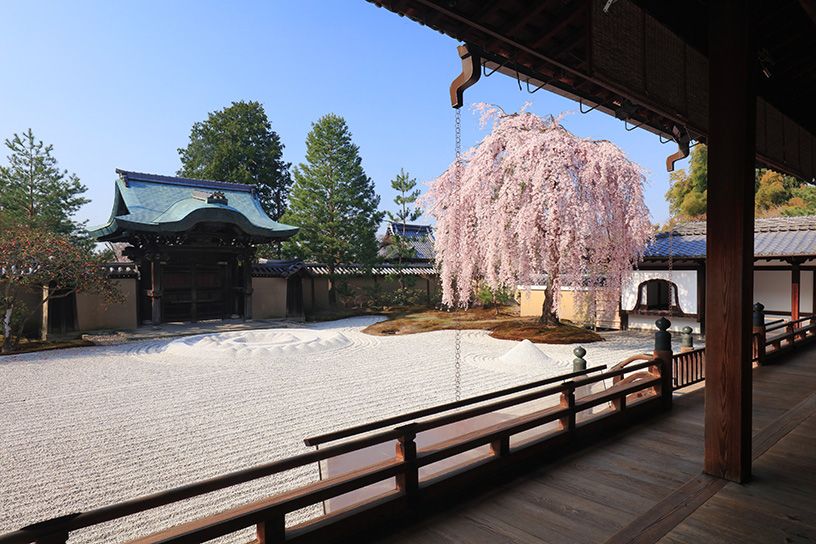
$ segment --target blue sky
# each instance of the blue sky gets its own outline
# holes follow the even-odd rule
[[[362,0],[214,1],[44,1],[0,0],[0,138],[32,127],[39,138],[53,145],[61,167],[76,173],[88,187],[91,201],[79,214],[93,225],[106,221],[110,212],[116,168],[172,175],[180,167],[177,150],[187,142],[191,125],[235,100],[257,100],[263,103],[272,123],[285,145],[284,158],[296,165],[303,160],[305,138],[312,122],[329,111],[345,117],[359,146],[366,171],[374,179],[384,208],[390,207],[393,195],[388,181],[403,167],[423,183],[435,178],[451,162],[454,150],[453,111],[448,104],[448,85],[460,68],[454,40]],[[532,100],[531,111],[542,115],[574,110],[562,123],[581,137],[610,139],[648,171],[647,202],[654,221],[666,220],[668,179],[663,160],[674,150],[643,130],[625,131],[623,123],[602,113],[579,114],[578,104],[544,91],[532,95],[519,91],[515,80],[496,74],[466,91],[466,103],[491,102],[510,112]],[[475,113],[463,112],[463,143],[468,147],[483,138]]]

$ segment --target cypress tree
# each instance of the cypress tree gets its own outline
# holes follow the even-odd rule
[[[284,147],[278,134],[274,131],[262,105],[256,101],[238,101],[223,109],[209,114],[205,121],[194,123],[190,133],[190,141],[186,147],[178,149],[182,166],[177,175],[194,178],[217,180],[247,184],[255,187],[264,210],[275,220],[279,219],[285,210],[291,181],[289,170],[290,164],[283,160],[282,155]]]
[[[338,265],[351,263],[372,264],[376,259],[378,246],[375,234],[384,215],[378,209],[380,198],[375,192],[373,181],[366,174],[362,166],[358,146],[353,143],[352,136],[344,119],[338,115],[328,114],[316,121],[306,139],[306,161],[295,168],[289,208],[283,218],[283,222],[301,227],[298,235],[286,244],[287,253],[325,264],[329,270],[329,304],[335,304],[335,270]]]

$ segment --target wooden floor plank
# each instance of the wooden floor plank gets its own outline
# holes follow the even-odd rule
[[[690,480],[643,514],[626,527],[606,540],[606,544],[642,544],[656,542],[722,489],[727,481],[702,474]]]

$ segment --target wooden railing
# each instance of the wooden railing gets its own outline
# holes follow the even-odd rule
[[[307,446],[316,446],[346,438],[367,433],[394,425],[403,423],[491,400],[543,386],[565,381],[572,378],[583,376],[606,369],[607,365],[599,365],[593,367],[541,380],[507,388],[464,399],[390,417],[359,425],[305,438],[303,443]]]
[[[811,342],[816,336],[816,316],[811,315],[795,320],[764,327],[759,336],[764,342],[759,351],[755,355],[759,364],[793,349],[800,345]]]
[[[760,365],[777,356],[790,351],[803,344],[811,341],[816,338],[816,315],[810,315],[796,320],[788,321],[781,319],[766,322],[762,305],[757,303],[754,307],[754,324],[752,339],[752,361]],[[675,390],[703,381],[705,377],[705,348],[698,348],[678,353],[673,355],[673,386]]]
[[[587,376],[592,369],[497,392],[411,414],[418,419],[390,429],[345,441],[311,452],[98,509],[48,520],[0,537],[0,544],[66,544],[71,532],[300,467],[392,442],[396,454],[390,459],[174,527],[134,541],[142,544],[202,542],[255,526],[257,543],[349,541],[358,530],[401,517],[418,506],[461,491],[465,487],[484,481],[485,476],[525,461],[557,456],[595,440],[622,426],[671,406],[672,384],[671,351],[658,357],[639,356],[611,370]],[[338,511],[287,528],[285,514],[391,479],[395,482],[390,491]],[[419,448],[416,435],[487,414],[502,412],[501,422]],[[489,454],[421,479],[420,469],[488,445]],[[311,439],[314,444],[372,430],[363,426]],[[592,392],[592,384],[611,384],[603,390]],[[575,378],[553,386],[546,383],[566,378]],[[519,436],[533,430],[540,431],[535,437]],[[527,404],[528,411],[519,412],[519,407]],[[420,420],[418,414],[435,416]],[[465,408],[448,413],[453,408]]]
[[[678,353],[673,355],[672,360],[673,389],[677,390],[700,382],[705,379],[705,347]]]

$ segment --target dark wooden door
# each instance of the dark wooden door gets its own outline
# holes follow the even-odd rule
[[[193,308],[194,299],[193,266],[185,265],[165,264],[162,270],[163,291],[162,296],[162,321],[186,321],[195,320]]]
[[[163,321],[194,321],[225,318],[225,303],[226,267],[217,265],[207,265],[194,263],[187,265],[167,264],[163,270],[163,282],[162,313]]]
[[[294,276],[287,279],[287,297],[286,301],[287,305],[287,316],[303,316],[303,297],[302,280],[300,276]]]
[[[195,265],[194,270],[194,301],[193,306],[194,320],[221,319],[225,317],[225,267],[217,265],[213,266]]]
[[[74,293],[71,293],[66,296],[58,296],[48,300],[48,333],[63,334],[76,330],[76,298]]]

